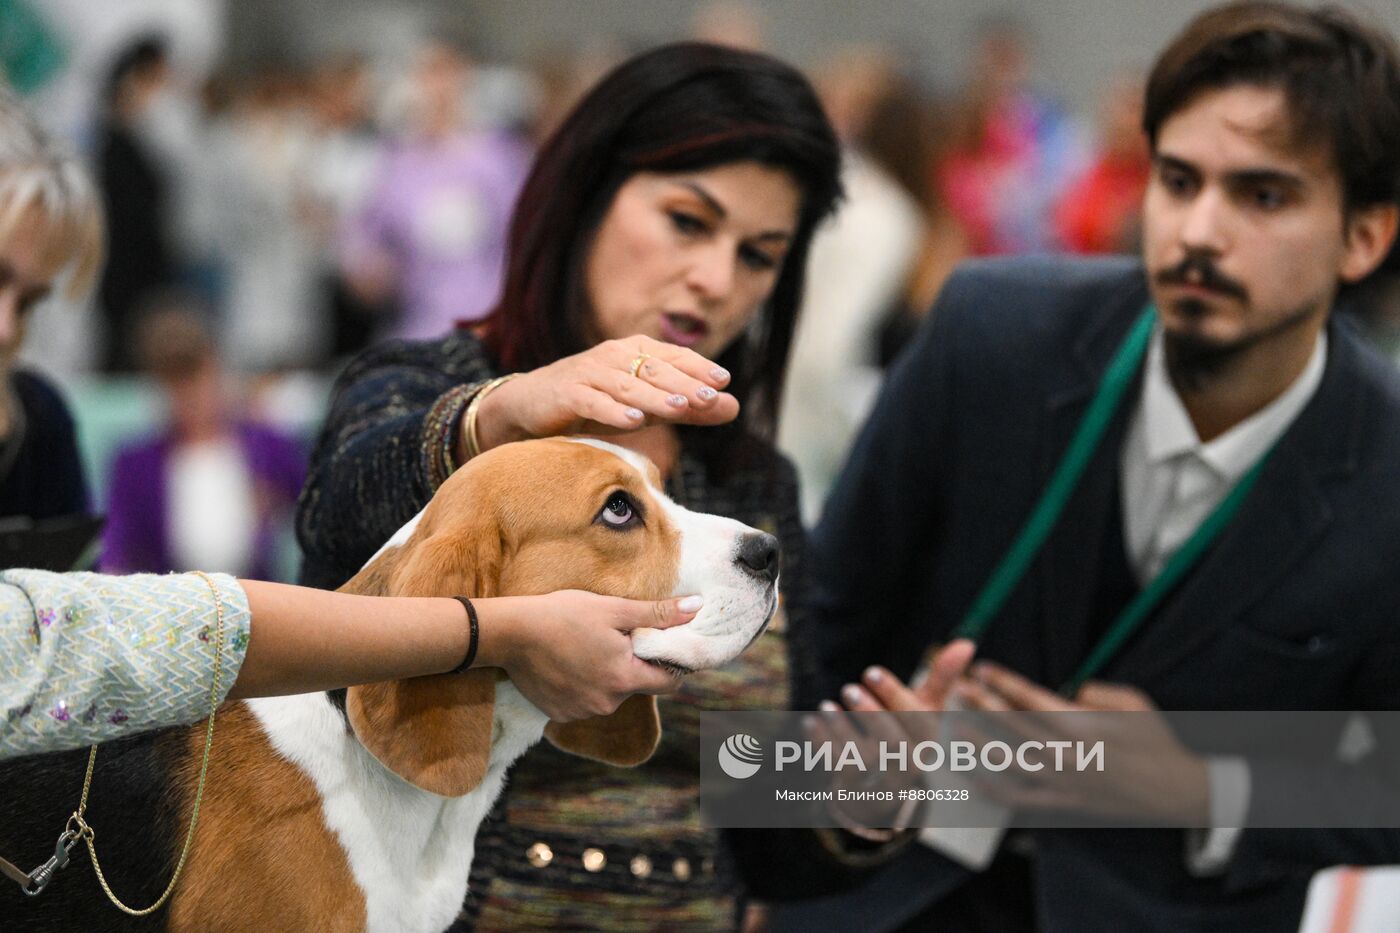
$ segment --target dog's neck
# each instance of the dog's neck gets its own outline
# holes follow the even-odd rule
[[[443,797],[418,788],[386,768],[361,745],[324,693],[247,701],[277,752],[301,768],[314,782],[322,799],[323,818],[345,851],[354,877],[365,893],[369,930],[439,931],[449,927],[465,896],[477,829],[500,793],[508,767],[541,738],[547,718],[506,680],[497,684],[490,763],[483,783],[461,798]]]

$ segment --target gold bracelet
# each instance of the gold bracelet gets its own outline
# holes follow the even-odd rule
[[[463,428],[467,455],[466,460],[470,460],[481,453],[480,445],[477,430],[477,417],[481,403],[490,393],[503,384],[523,374],[511,373],[491,380],[484,385],[474,396],[466,408],[463,418]]]

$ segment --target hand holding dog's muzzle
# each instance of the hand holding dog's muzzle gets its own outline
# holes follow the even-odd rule
[[[512,682],[527,699],[556,723],[612,714],[628,696],[635,694],[664,694],[676,691],[679,681],[669,672],[634,656],[629,633],[641,628],[664,629],[690,622],[701,608],[699,597],[653,601],[630,600],[567,589],[542,596],[505,598],[493,601],[508,610],[494,620],[482,619],[482,637],[500,640],[498,653]],[[581,668],[595,672],[586,684],[580,684],[577,673]]]

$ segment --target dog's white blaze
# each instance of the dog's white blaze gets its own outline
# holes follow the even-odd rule
[[[365,897],[369,933],[436,933],[451,926],[465,898],[478,826],[500,793],[508,766],[540,739],[547,719],[505,680],[496,689],[496,722],[508,725],[494,737],[489,769],[483,784],[461,798],[445,798],[414,787],[377,762],[354,737],[323,693],[247,700],[277,752],[308,774],[321,796],[324,821],[342,845],[355,878]]]
[[[648,472],[647,467],[652,464],[645,456],[633,450],[608,442],[593,438],[574,437],[564,439],[569,441],[593,447],[614,454],[625,461],[639,472],[648,485],[660,494],[665,495],[647,480]]]

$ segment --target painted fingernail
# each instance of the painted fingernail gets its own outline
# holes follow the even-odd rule
[[[824,712],[839,712],[840,708],[837,704],[829,700],[824,700],[819,703],[819,709]]]
[[[721,367],[716,367],[710,371],[711,377],[717,381],[725,381],[729,379],[730,375],[729,371]]]
[[[844,701],[849,705],[853,705],[860,702],[863,696],[863,692],[860,688],[853,684],[848,684],[842,690],[842,696]]]
[[[866,669],[863,676],[865,681],[872,684],[877,684],[881,682],[882,676],[881,670],[877,667],[872,666]]]
[[[670,405],[677,408],[684,407],[689,403],[685,395],[675,394],[667,397],[666,401]]]
[[[678,609],[682,612],[690,613],[699,611],[703,605],[703,598],[698,595],[693,595],[681,599],[677,604]]]
[[[809,714],[800,718],[801,726],[804,731],[809,734],[814,733],[818,729],[819,723],[816,717]]]
[[[625,413],[628,418],[634,420],[640,420],[644,417],[644,413],[640,409],[634,408],[627,408]]]
[[[709,401],[717,397],[717,391],[709,386],[702,386],[696,393],[698,398],[703,401]]]

